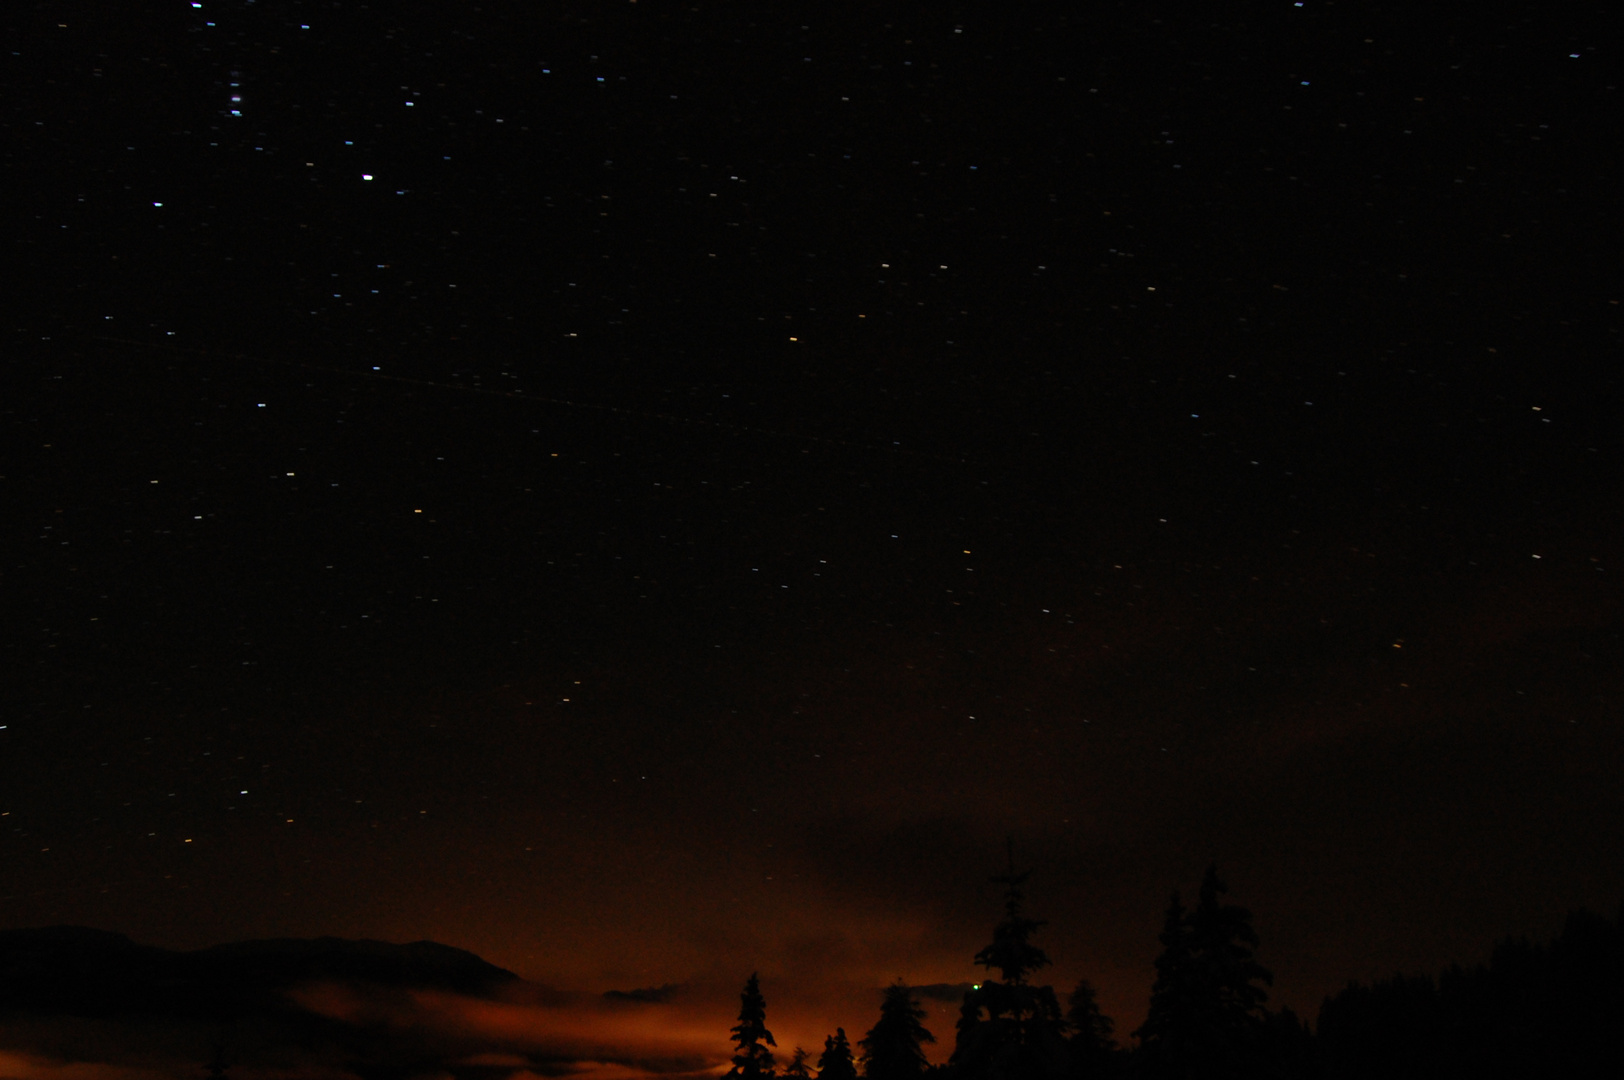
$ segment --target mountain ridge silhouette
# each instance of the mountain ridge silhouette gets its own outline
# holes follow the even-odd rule
[[[286,992],[309,983],[333,981],[395,989],[438,989],[488,998],[521,979],[468,951],[426,940],[403,944],[337,937],[261,939],[220,944],[196,950],[175,950],[137,943],[124,934],[82,926],[52,926],[0,931],[0,1011],[92,1017],[138,1014],[217,1020],[252,1012],[286,1012],[294,1009]]]

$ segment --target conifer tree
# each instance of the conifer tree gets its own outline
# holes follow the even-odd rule
[[[1205,873],[1198,901],[1189,918],[1191,948],[1200,965],[1206,992],[1203,1004],[1210,1011],[1209,1022],[1226,1030],[1253,1031],[1263,1018],[1268,992],[1253,983],[1272,984],[1272,974],[1254,960],[1254,951],[1260,942],[1251,922],[1250,910],[1220,901],[1220,896],[1228,891],[1212,864]]]
[[[863,1075],[871,1080],[907,1080],[924,1075],[929,1066],[920,1044],[935,1041],[934,1036],[920,1024],[926,1013],[913,998],[910,990],[901,980],[886,989],[879,1020],[859,1044],[862,1049]]]
[[[1002,981],[987,979],[966,993],[956,1027],[955,1048],[949,1062],[957,1075],[971,1080],[1010,1077],[1032,1080],[1065,1074],[1066,1055],[1061,1033],[1063,1026],[1060,1008],[1052,987],[1031,985],[1027,977],[1051,963],[1044,952],[1030,942],[1031,935],[1045,923],[1027,916],[1021,911],[1023,898],[1020,888],[1030,873],[1016,874],[1011,853],[1009,873],[991,880],[1005,885],[1005,918],[995,927],[993,942],[975,956],[976,963],[1002,976]]]
[[[856,1080],[857,1074],[851,1049],[843,1028],[837,1028],[836,1034],[826,1038],[825,1046],[818,1062],[819,1073],[818,1080]]]
[[[731,1030],[736,1047],[732,1060],[733,1068],[725,1075],[738,1080],[769,1080],[775,1076],[774,1058],[769,1046],[775,1047],[776,1043],[772,1034],[765,1026],[765,1000],[759,989],[758,978],[754,972],[748,980],[741,994],[741,1009],[738,1023]]]
[[[1193,976],[1187,917],[1179,892],[1175,890],[1164,916],[1163,928],[1158,939],[1163,948],[1154,963],[1156,974],[1146,1020],[1133,1034],[1140,1041],[1145,1057],[1166,1062],[1181,1043],[1181,1033],[1188,1031],[1192,1025],[1188,1015],[1192,993],[1191,984]]]
[[[1141,1039],[1148,1076],[1213,1080],[1253,1075],[1258,1067],[1260,1035],[1267,992],[1254,983],[1271,983],[1271,974],[1252,958],[1258,940],[1247,909],[1220,902],[1227,889],[1214,866],[1208,866],[1195,909],[1185,913],[1175,892],[1161,935],[1163,952],[1156,962],[1157,977],[1146,1022],[1135,1034]]]
[[[1097,1002],[1096,990],[1090,982],[1082,979],[1070,996],[1066,1020],[1071,1033],[1068,1041],[1073,1067],[1073,1076],[1079,1080],[1094,1080],[1111,1075],[1116,1065],[1117,1043],[1113,1037],[1114,1025],[1111,1019],[1102,1013]]]
[[[807,1064],[809,1057],[808,1052],[800,1046],[795,1046],[791,1062],[786,1066],[782,1075],[787,1080],[812,1080],[812,1075]]]

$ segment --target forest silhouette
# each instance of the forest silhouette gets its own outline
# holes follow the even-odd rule
[[[964,993],[948,1062],[930,1065],[923,1046],[936,1040],[911,989],[900,980],[884,990],[878,1019],[853,1049],[842,1027],[828,1037],[814,1072],[808,1052],[797,1046],[781,1070],[776,1063],[764,998],[753,973],[743,989],[729,1079],[901,1080],[1315,1080],[1536,1080],[1624,1076],[1624,905],[1613,920],[1586,910],[1572,912],[1557,937],[1544,945],[1509,937],[1496,947],[1488,964],[1420,976],[1399,975],[1367,985],[1354,982],[1323,1000],[1316,1024],[1309,1025],[1288,1008],[1268,1008],[1271,973],[1254,958],[1260,940],[1248,909],[1225,901],[1227,890],[1215,864],[1208,867],[1191,907],[1174,891],[1166,911],[1147,1016],[1127,1047],[1116,1040],[1114,1022],[1100,1011],[1092,983],[1080,981],[1062,1010],[1054,988],[1032,980],[1051,961],[1031,939],[1046,924],[1025,914],[1022,888],[1030,873],[1016,873],[1012,858],[1008,872],[991,880],[1005,886],[1003,914],[988,945],[972,958],[988,975]]]
[[[1481,965],[1348,985],[1324,999],[1312,1024],[1270,1001],[1271,974],[1257,959],[1260,936],[1249,910],[1232,902],[1216,866],[1208,867],[1193,897],[1173,893],[1164,912],[1146,1017],[1136,1030],[1120,1034],[1086,979],[1063,995],[1040,979],[1051,960],[1037,942],[1046,923],[1027,912],[1024,874],[1011,866],[993,880],[1003,887],[1002,911],[985,946],[965,961],[982,976],[972,984],[884,987],[870,1025],[834,1029],[819,1048],[779,1048],[771,1030],[767,997],[754,973],[743,986],[727,1076],[739,1080],[891,1080],[928,1077],[955,1080],[1582,1080],[1624,1075],[1624,908],[1612,918],[1579,909],[1548,942],[1506,938]],[[471,1047],[483,1047],[549,1076],[607,1061],[649,1075],[714,1076],[716,1044],[699,1032],[685,1045],[624,1039],[680,990],[675,986],[608,992],[595,1001],[537,987],[471,953],[426,941],[405,945],[332,939],[242,942],[183,953],[137,944],[118,934],[79,927],[0,931],[0,1021],[17,1024],[2,1049],[28,1049],[62,1060],[81,1060],[81,1038],[96,1030],[109,1048],[145,1029],[191,1033],[224,1048],[216,1069],[298,1059],[312,1070],[293,1075],[353,1075],[369,1080],[522,1075],[518,1065],[467,1065]],[[919,999],[961,995],[954,1031],[929,1031]],[[514,1016],[552,1015],[554,1032],[513,1038]],[[314,985],[343,989],[338,998],[318,1000],[297,993]],[[137,1040],[127,1052],[163,1056],[169,1045]],[[413,1004],[418,991],[455,1009],[442,1014]],[[934,1065],[925,1051],[937,1043],[947,1059]],[[355,1016],[346,1002],[371,1003]]]

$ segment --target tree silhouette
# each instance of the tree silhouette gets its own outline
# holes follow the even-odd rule
[[[1476,1080],[1540,1077],[1583,1077],[1624,1075],[1624,910],[1614,919],[1584,910],[1570,913],[1560,933],[1546,944],[1517,938],[1500,941],[1487,965],[1447,968],[1436,977],[1400,975],[1368,985],[1353,983],[1323,1002],[1311,1042],[1316,1062],[1326,1080],[1409,1080],[1413,1078],[1470,1077]]]
[[[1082,979],[1070,996],[1066,1020],[1071,1033],[1068,1041],[1073,1067],[1073,1076],[1079,1080],[1091,1080],[1112,1075],[1116,1069],[1118,1045],[1113,1037],[1114,1023],[1100,1011],[1096,998],[1096,990],[1090,982]]]
[[[1133,1034],[1140,1042],[1145,1057],[1169,1060],[1193,1024],[1188,1014],[1191,1009],[1193,968],[1187,914],[1176,889],[1165,912],[1163,927],[1158,939],[1163,948],[1154,963],[1156,974],[1146,1020]]]
[[[1443,1073],[1442,1038],[1444,1011],[1433,977],[1397,975],[1369,986],[1351,983],[1341,992],[1325,1000],[1319,1012],[1318,1041],[1331,1076],[1340,1078],[1382,1075],[1408,1080],[1412,1077],[1435,1076]]]
[[[1260,1061],[1266,1070],[1262,1075],[1283,1080],[1323,1080],[1324,1074],[1313,1033],[1289,1007],[1266,1015],[1260,1033]],[[1537,1071],[1522,1070],[1521,1076],[1535,1075]],[[1389,1080],[1392,1074],[1383,1079]]]
[[[774,1058],[769,1046],[777,1047],[773,1035],[765,1026],[765,1000],[759,989],[758,978],[754,972],[749,978],[741,994],[741,1007],[738,1024],[730,1030],[737,1047],[731,1061],[734,1067],[725,1075],[742,1080],[766,1080],[775,1076]]]
[[[992,943],[975,955],[974,962],[1002,976],[1002,981],[988,979],[966,993],[956,1027],[955,1048],[950,1060],[956,1075],[972,1079],[1018,1077],[1024,1080],[1065,1075],[1067,1059],[1061,1033],[1063,1026],[1060,1008],[1052,987],[1030,985],[1028,976],[1051,963],[1043,951],[1030,942],[1031,935],[1046,923],[1023,915],[1021,886],[1031,873],[1016,873],[1011,849],[1009,873],[990,879],[1005,886],[1005,917],[995,928]]]
[[[1005,902],[1006,916],[995,928],[993,942],[979,952],[974,959],[975,963],[989,969],[996,969],[1009,985],[1025,985],[1027,975],[1051,964],[1046,954],[1028,941],[1030,936],[1046,923],[1023,915],[1020,909],[1023,896],[1018,887],[1030,877],[1030,872],[1015,874],[1012,862],[1009,874],[992,878],[993,883],[1006,884]]]
[[[1252,958],[1258,940],[1246,908],[1220,903],[1220,896],[1227,891],[1214,866],[1208,866],[1195,908],[1186,914],[1175,891],[1165,918],[1149,1013],[1143,1026],[1135,1034],[1141,1040],[1145,1070],[1150,1077],[1212,1080],[1253,1075],[1259,1067],[1259,1044],[1267,993],[1254,982],[1271,983],[1271,974]]]
[[[797,1045],[793,1052],[792,1060],[785,1068],[782,1075],[787,1080],[812,1080],[812,1075],[807,1064],[809,1056],[807,1050]]]
[[[825,1047],[818,1061],[819,1075],[817,1080],[856,1080],[857,1074],[851,1049],[843,1028],[837,1028],[836,1034],[826,1038]]]
[[[862,1049],[863,1075],[871,1080],[906,1080],[924,1075],[929,1065],[920,1043],[934,1043],[934,1037],[920,1022],[926,1014],[913,998],[909,987],[899,981],[886,989],[879,1020],[859,1044]]]

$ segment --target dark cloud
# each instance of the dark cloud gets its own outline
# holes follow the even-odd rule
[[[946,1003],[957,1004],[963,1000],[965,994],[972,989],[973,983],[935,983],[930,984],[910,986],[911,991],[920,998]]]
[[[143,1063],[164,1062],[172,1069],[195,1068],[221,1046],[239,1076],[274,1068],[311,1076],[455,1076],[462,1080],[490,1080],[520,1072],[566,1077],[607,1065],[649,1074],[682,1075],[707,1068],[709,1039],[678,1023],[653,1022],[645,1010],[678,994],[677,984],[601,995],[569,994],[523,981],[469,953],[427,941],[404,945],[339,939],[251,941],[184,953],[138,944],[121,935],[75,927],[0,932],[0,1045],[24,1056],[0,1060],[7,1076],[43,1075],[67,1060],[96,1064],[109,1079]]]
[[[611,1001],[633,1002],[649,1004],[661,1004],[669,1002],[682,988],[681,984],[667,983],[656,987],[640,988],[629,990],[610,990],[605,992],[603,997]]]

